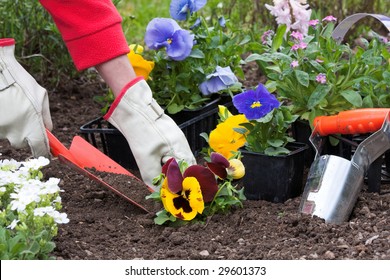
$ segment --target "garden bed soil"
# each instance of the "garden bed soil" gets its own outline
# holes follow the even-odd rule
[[[55,239],[56,247],[52,255],[58,259],[74,260],[93,259],[115,260],[120,259],[249,259],[286,260],[301,259],[390,259],[390,188],[387,184],[382,185],[380,194],[367,192],[367,186],[362,190],[349,221],[339,225],[327,224],[320,218],[300,214],[298,210],[301,197],[297,197],[278,204],[265,201],[245,201],[242,208],[233,209],[228,215],[219,214],[212,216],[203,224],[190,224],[177,228],[155,225],[153,221],[154,214],[149,214],[93,181],[64,165],[56,158],[52,158],[50,165],[43,170],[46,178],[56,177],[61,179],[63,211],[67,213],[70,223],[59,226],[58,235]],[[100,115],[100,105],[92,101],[93,96],[102,94],[99,86],[89,84],[75,85],[58,93],[50,93],[49,97],[54,128],[53,132],[68,148],[73,137],[79,134],[80,126]],[[1,158],[12,158],[24,161],[31,153],[27,150],[15,150],[5,141],[0,141]],[[142,187],[137,180],[129,180],[126,187],[134,189]]]

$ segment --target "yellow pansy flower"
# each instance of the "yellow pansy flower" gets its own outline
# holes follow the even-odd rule
[[[161,190],[161,198],[165,209],[174,216],[180,219],[185,220],[191,220],[195,218],[198,213],[202,213],[204,209],[204,203],[202,194],[199,182],[195,177],[185,177],[182,183],[182,190],[177,194],[170,191],[168,187],[168,180],[166,177],[163,183]]]
[[[127,55],[129,60],[132,65],[137,76],[143,76],[145,80],[148,79],[150,72],[153,70],[154,66],[154,62],[152,61],[145,60],[140,53],[142,53],[143,49],[141,46],[137,45],[136,50],[135,52],[131,46],[133,45],[130,45],[130,51]]]
[[[223,122],[217,125],[215,129],[210,132],[209,139],[209,144],[212,149],[216,152],[222,154],[225,158],[229,159],[240,148],[245,144],[246,140],[244,135],[234,131],[234,127],[235,128],[243,127],[239,125],[248,121],[243,114],[238,114],[240,115],[235,115],[228,118]]]

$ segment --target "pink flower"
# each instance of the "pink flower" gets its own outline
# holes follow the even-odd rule
[[[309,24],[309,26],[315,27],[318,23],[319,25],[319,20],[317,19],[313,19],[315,20],[310,20],[308,24]]]
[[[333,17],[335,16],[329,15],[325,17],[322,21],[331,22],[336,22],[337,20],[337,18]]]
[[[293,68],[300,66],[299,65],[298,61],[295,60],[291,62],[290,67]]]
[[[295,51],[299,49],[305,49],[307,47],[307,43],[301,41],[300,43],[299,41],[299,43],[292,46],[291,48],[294,52]]]
[[[262,34],[261,39],[263,45],[266,45],[270,40],[272,36],[273,34],[274,36],[274,31],[270,30],[266,31]]]
[[[290,36],[299,41],[302,41],[303,39],[303,34],[297,31],[293,31]]]
[[[326,75],[322,73],[321,73],[316,76],[316,80],[318,83],[325,84],[327,82]]]
[[[319,63],[323,63],[325,61],[319,58],[315,58],[317,59],[315,61]]]

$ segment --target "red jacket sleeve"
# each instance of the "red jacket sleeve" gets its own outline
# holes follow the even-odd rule
[[[111,0],[39,0],[52,17],[57,26],[78,70],[82,70],[94,66],[123,54],[127,54],[129,50],[121,25],[122,19]]]

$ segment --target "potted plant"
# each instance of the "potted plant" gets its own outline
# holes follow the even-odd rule
[[[281,3],[274,2],[275,6],[265,5],[276,18],[278,25],[276,32],[270,30],[264,33],[257,49],[259,53],[253,53],[246,61],[257,61],[263,72],[267,77],[267,86],[271,92],[275,92],[280,99],[292,105],[292,113],[300,115],[297,121],[293,126],[293,132],[296,139],[307,143],[312,130],[312,124],[315,117],[322,115],[333,115],[345,110],[368,107],[389,107],[388,84],[390,72],[389,63],[389,42],[375,33],[370,43],[365,37],[358,38],[358,44],[351,45],[342,42],[344,35],[340,39],[338,33],[334,31],[338,19],[330,15],[321,19],[311,18],[312,13],[308,4],[286,3],[280,8]],[[340,143],[334,138],[329,138],[332,145],[327,145],[325,149],[331,153],[342,154],[348,154],[348,147]],[[314,156],[314,151],[310,148],[307,158],[310,164]],[[285,10],[292,10],[291,16],[283,16]],[[349,30],[350,26],[343,25],[340,29]]]
[[[275,92],[280,99],[291,102],[293,113],[299,115],[299,119],[306,120],[311,124],[314,118],[321,115],[333,115],[346,110],[364,107],[385,107],[390,105],[387,92],[388,88],[386,81],[389,74],[389,43],[375,39],[369,42],[363,38],[359,39],[361,45],[351,46],[346,43],[341,43],[335,38],[333,33],[337,19],[331,15],[321,19],[300,19],[302,25],[289,25],[280,23],[275,33],[271,30],[264,33],[261,49],[261,54],[252,54],[246,61],[256,60],[267,77],[267,86],[271,92]],[[277,10],[273,9],[278,19],[281,15],[277,14]],[[306,25],[306,29],[301,27]]]
[[[206,21],[204,17],[196,14],[208,1],[182,1],[172,0],[170,6],[170,13],[173,18],[155,18],[151,20],[146,29],[145,38],[145,52],[140,45],[133,45],[129,58],[135,69],[137,75],[143,75],[153,91],[153,96],[182,130],[188,141],[193,153],[199,152],[206,143],[199,135],[203,132],[209,132],[217,124],[218,112],[217,104],[223,104],[232,108],[231,96],[234,92],[241,91],[242,86],[237,77],[243,78],[242,62],[241,55],[244,51],[244,46],[249,40],[249,36],[241,37],[242,31],[234,28],[222,17]],[[126,140],[120,133],[100,117],[82,126],[81,131],[85,138],[126,168],[137,169]],[[109,91],[108,95],[98,97],[103,102],[105,111],[112,102],[113,98]]]
[[[249,36],[242,36],[242,31],[234,27],[222,16],[217,19],[210,17],[207,21],[200,11],[208,1],[188,1],[172,0],[170,6],[170,13],[172,18],[155,18],[150,21],[146,29],[145,38],[145,43],[148,48],[147,57],[155,63],[149,83],[157,102],[180,124],[179,116],[188,111],[197,111],[212,100],[217,99],[223,94],[241,91],[241,86],[237,77],[243,78],[244,74],[241,65],[243,61],[241,56],[244,52],[244,46],[249,40]],[[217,101],[212,108],[216,108]]]
[[[234,96],[232,102],[240,114],[233,115],[224,107],[221,111],[221,121],[208,137],[210,149],[222,154],[226,157],[242,157],[246,172],[243,179],[244,193],[247,198],[256,200],[260,199],[275,202],[282,202],[301,193],[303,186],[304,154],[307,145],[303,143],[297,143],[290,135],[291,124],[299,117],[291,113],[291,107],[280,103],[275,96],[271,94],[263,84],[259,84],[256,89],[250,89]]]

